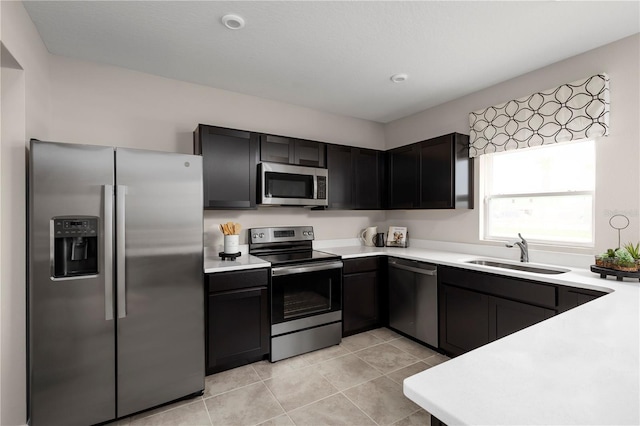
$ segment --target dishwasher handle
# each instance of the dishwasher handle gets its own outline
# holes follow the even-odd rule
[[[427,265],[430,267],[429,269],[410,266],[396,262],[397,261],[389,260],[389,266],[392,267],[424,275],[435,276],[437,275],[437,267],[434,265]]]

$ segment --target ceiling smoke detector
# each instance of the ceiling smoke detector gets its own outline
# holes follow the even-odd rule
[[[235,30],[243,28],[245,26],[245,22],[243,18],[241,16],[233,14],[227,14],[222,17],[222,22],[228,29]]]
[[[404,73],[399,73],[401,74],[396,74],[390,77],[390,80],[395,83],[399,83],[404,82],[410,77],[408,75]]]

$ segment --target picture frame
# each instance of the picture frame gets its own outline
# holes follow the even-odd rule
[[[387,236],[386,247],[407,247],[407,227],[390,226],[388,230]]]

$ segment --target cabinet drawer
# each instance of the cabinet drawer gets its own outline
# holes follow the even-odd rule
[[[246,270],[240,271],[224,272],[208,274],[206,278],[207,282],[207,290],[210,292],[219,292],[254,287],[267,286],[269,281],[269,269],[264,269]]]
[[[370,257],[355,259],[349,259],[343,260],[343,274],[350,274],[371,271],[377,271],[379,263],[379,259],[376,255],[376,257]]]
[[[555,308],[557,305],[557,290],[555,286],[543,284],[521,279],[506,277],[454,268],[443,267],[439,269],[439,278],[442,283],[451,285],[501,297],[533,304]]]

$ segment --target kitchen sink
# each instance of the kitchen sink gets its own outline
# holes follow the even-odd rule
[[[475,259],[464,262],[467,263],[495,267],[499,268],[516,270],[542,274],[560,274],[568,272],[570,271],[568,269],[551,267],[539,265],[532,265],[524,263],[511,263],[499,261],[482,259]]]

